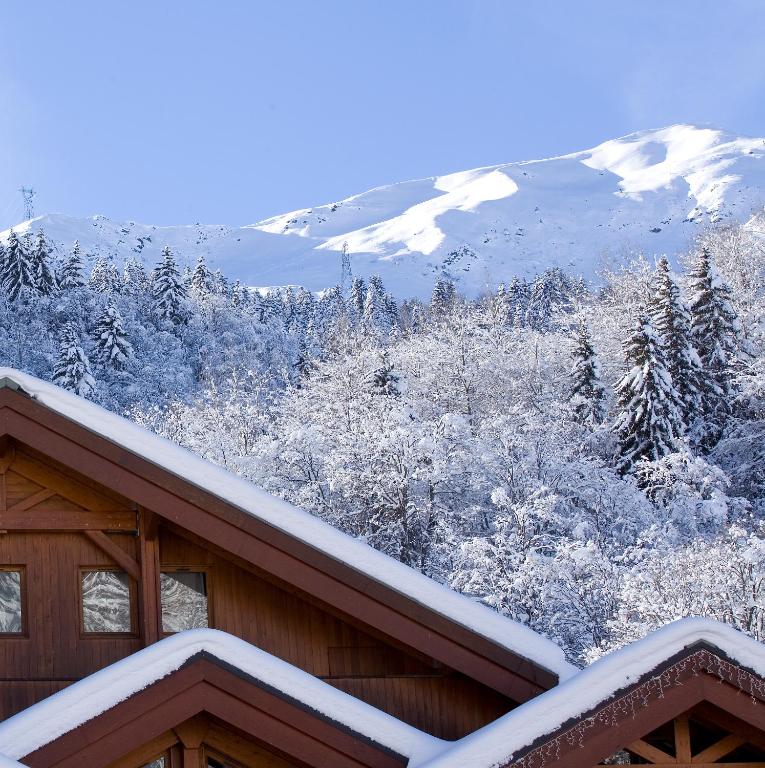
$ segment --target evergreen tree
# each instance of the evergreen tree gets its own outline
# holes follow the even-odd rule
[[[180,274],[169,247],[164,247],[162,260],[155,269],[152,284],[153,309],[156,315],[165,320],[176,322],[180,320],[182,303],[186,296],[186,291],[180,279]]]
[[[689,276],[690,303],[692,323],[691,330],[704,372],[701,389],[701,395],[704,417],[704,431],[700,442],[710,448],[720,437],[725,419],[730,412],[734,387],[732,375],[740,331],[738,319],[732,306],[730,290],[720,275],[708,251],[703,248]]]
[[[388,315],[386,311],[384,286],[379,276],[375,275],[370,278],[364,299],[362,318],[362,326],[365,333],[378,336],[389,330],[388,323]]]
[[[456,287],[452,281],[442,278],[438,278],[434,286],[430,303],[430,312],[433,317],[438,318],[444,318],[451,312],[456,302]]]
[[[11,300],[15,301],[21,295],[34,287],[34,278],[28,254],[23,244],[18,238],[15,232],[11,230],[6,246],[2,253],[2,262],[0,262],[0,282]]]
[[[373,391],[378,394],[396,397],[400,396],[399,382],[400,378],[396,372],[394,366],[391,362],[387,353],[383,353],[380,367],[375,370],[373,374]]]
[[[364,306],[366,295],[366,287],[363,278],[359,277],[354,277],[352,281],[350,293],[348,300],[348,310],[347,312],[351,326],[357,326],[361,324],[364,313]]]
[[[133,355],[133,348],[127,337],[123,324],[123,320],[120,313],[113,300],[110,299],[97,323],[93,334],[95,345],[95,355],[97,360],[106,367],[118,370],[122,370]]]
[[[601,380],[600,365],[594,349],[589,331],[583,320],[579,326],[574,353],[575,363],[572,374],[574,382],[572,387],[570,399],[577,419],[580,423],[593,426],[601,423],[605,416],[605,390]]]
[[[57,288],[56,280],[50,266],[50,252],[43,232],[41,229],[37,234],[30,256],[30,267],[34,281],[34,285],[37,292],[42,295],[47,296],[51,295]]]
[[[131,296],[140,296],[146,293],[150,286],[150,282],[143,264],[138,260],[134,258],[128,258],[125,262],[123,270],[122,283],[124,293]]]
[[[625,346],[625,355],[629,369],[617,385],[618,402],[620,413],[614,425],[618,440],[619,457],[617,466],[621,473],[632,472],[640,459],[654,461],[680,448],[684,426],[681,413],[681,403],[673,384],[661,340],[647,315],[643,315],[638,321],[631,337]]]
[[[201,298],[210,294],[213,289],[213,275],[207,267],[205,262],[204,255],[200,254],[198,257],[197,262],[191,277],[191,292],[196,298]]]
[[[53,379],[56,384],[86,398],[93,390],[95,386],[95,381],[92,375],[89,360],[81,344],[76,327],[72,323],[68,323],[63,327],[60,341],[58,357],[53,369]]]
[[[89,282],[91,289],[99,293],[106,293],[119,292],[122,286],[122,281],[118,271],[112,260],[104,256],[98,256],[94,263]]]
[[[59,275],[58,282],[61,289],[68,289],[80,287],[84,286],[83,269],[83,265],[80,248],[79,241],[75,241],[73,248],[64,263]]]
[[[651,309],[652,319],[656,330],[663,339],[668,369],[682,404],[682,412],[685,423],[690,426],[701,413],[701,396],[700,391],[703,385],[703,374],[701,362],[693,343],[691,331],[691,316],[688,308],[682,299],[681,292],[666,257],[662,257],[657,266],[656,280]]]

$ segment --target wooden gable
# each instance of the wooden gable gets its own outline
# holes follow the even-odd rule
[[[0,565],[26,567],[28,624],[22,637],[1,641],[9,651],[0,660],[0,718],[9,716],[68,684],[162,637],[159,579],[162,569],[181,567],[203,569],[209,574],[211,626],[230,632],[423,730],[445,738],[459,738],[557,683],[557,676],[420,604],[75,423],[15,390],[0,388],[0,532]],[[86,566],[118,568],[128,574],[135,590],[136,614],[135,634],[94,637],[82,634],[78,616],[78,570]]]
[[[729,659],[718,649],[702,642],[684,650],[596,708],[563,725],[557,732],[541,739],[505,764],[503,768],[592,768],[598,765],[629,764],[677,766],[684,768],[708,768],[725,765],[729,768],[765,768],[765,684],[762,678]]]
[[[203,768],[208,756],[218,757],[224,765],[257,768],[321,767],[346,768],[404,768],[408,759],[320,715],[202,652],[189,660],[183,667],[90,720],[22,758],[22,763],[33,768],[79,768],[84,765],[120,768],[137,768],[163,756],[166,768]]]

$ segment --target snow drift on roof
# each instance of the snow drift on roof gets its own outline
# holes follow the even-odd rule
[[[0,367],[0,386],[8,386],[9,381],[50,409],[199,487],[238,507],[249,514],[403,594],[413,600],[555,674],[562,680],[569,678],[579,670],[567,662],[560,647],[523,625],[502,616],[493,610],[446,587],[336,529],[307,512],[273,496],[257,486],[120,416],[54,385],[12,368]]]
[[[0,752],[13,758],[23,757],[88,721],[176,670],[197,653],[205,652],[294,699],[332,720],[399,754],[410,758],[410,766],[418,765],[447,748],[446,742],[424,733],[399,720],[238,638],[218,630],[196,629],[172,635],[79,681],[0,724]],[[6,766],[0,762],[0,768],[13,768],[14,764]]]
[[[456,742],[452,748],[425,764],[422,768],[489,768],[509,762],[513,756],[542,737],[553,734],[565,723],[590,711],[619,691],[631,685],[685,648],[701,642],[713,645],[735,662],[765,678],[765,645],[722,623],[705,618],[686,618],[674,622],[625,647],[603,657],[565,682],[529,701],[490,724]]]

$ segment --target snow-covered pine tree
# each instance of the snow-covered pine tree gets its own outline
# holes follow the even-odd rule
[[[444,278],[438,278],[434,286],[430,303],[430,312],[433,317],[438,318],[444,318],[451,312],[456,302],[456,287],[453,282]]]
[[[213,291],[213,275],[207,267],[205,261],[204,255],[200,253],[191,277],[191,292],[195,297],[199,299],[208,295]]]
[[[684,429],[680,399],[674,387],[660,336],[654,328],[648,315],[644,314],[638,320],[631,336],[625,346],[625,356],[629,369],[617,385],[618,404],[620,412],[613,427],[618,439],[618,454],[617,466],[620,472],[627,473],[633,471],[637,462],[642,459],[654,461],[680,448]]]
[[[163,251],[163,258],[155,269],[152,282],[153,312],[160,318],[174,322],[178,322],[181,317],[181,309],[182,303],[186,296],[186,292],[180,278],[180,274],[169,247],[166,246]]]
[[[18,238],[15,232],[11,230],[7,243],[2,253],[2,260],[0,264],[0,282],[7,293],[11,301],[15,301],[23,293],[34,288],[34,276],[32,271],[28,254],[23,244]]]
[[[89,282],[89,285],[92,290],[99,293],[106,293],[119,292],[122,286],[122,281],[118,271],[112,260],[104,256],[100,256],[95,259]]]
[[[147,292],[150,286],[150,282],[143,264],[138,260],[134,258],[128,258],[124,263],[122,281],[124,293],[131,296],[140,296]]]
[[[385,291],[381,278],[374,274],[369,281],[364,299],[362,321],[362,325],[365,333],[372,336],[380,336],[389,330],[388,316],[385,305]]]
[[[72,250],[67,257],[61,269],[58,279],[58,284],[61,289],[68,289],[82,287],[85,282],[83,276],[83,265],[79,241],[75,241]]]
[[[115,370],[122,370],[133,355],[133,348],[124,329],[123,320],[114,300],[110,298],[104,310],[97,323],[93,333],[95,354],[96,359],[104,366]]]
[[[399,397],[401,393],[399,387],[400,377],[396,372],[387,352],[383,352],[380,366],[374,371],[372,379],[373,387],[373,391],[378,394],[395,397]]]
[[[50,265],[50,251],[42,229],[37,234],[34,245],[30,254],[30,267],[34,281],[34,285],[38,294],[48,296],[52,294],[57,288],[56,279]]]
[[[658,261],[654,288],[650,309],[654,327],[662,338],[668,367],[675,388],[681,400],[684,423],[690,427],[701,414],[701,396],[700,391],[703,385],[703,374],[701,362],[694,346],[691,331],[691,313],[682,298],[680,288],[672,272],[666,255]]]
[[[575,364],[572,372],[573,382],[570,399],[578,422],[593,427],[601,423],[605,417],[605,391],[601,378],[600,365],[594,349],[590,333],[585,321],[581,321],[578,328],[574,352]]]
[[[53,379],[56,384],[86,398],[93,390],[95,386],[95,381],[92,375],[89,360],[80,342],[79,334],[73,323],[66,323],[63,328],[60,340],[58,357],[55,363],[53,371]]]
[[[354,277],[352,281],[350,292],[347,302],[347,312],[351,327],[355,327],[361,324],[364,312],[364,306],[366,291],[366,286],[362,277]]]
[[[740,331],[738,319],[732,306],[730,290],[718,271],[708,250],[702,249],[689,275],[689,285],[692,335],[704,372],[701,389],[701,395],[704,417],[704,429],[700,441],[707,447],[712,447],[721,435],[725,418],[730,412],[734,390],[733,371]]]

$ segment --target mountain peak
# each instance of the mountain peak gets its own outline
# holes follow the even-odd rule
[[[211,225],[168,227],[116,222],[100,216],[84,219],[59,214],[40,217],[19,226],[19,231],[43,229],[62,253],[78,238],[85,253],[110,255],[119,261],[131,255],[153,263],[167,244],[190,263],[203,253],[211,266],[254,286],[301,284],[315,291],[336,284],[340,276],[340,250],[349,251],[353,273],[365,277],[379,273],[387,287],[400,296],[428,296],[437,277],[449,277],[471,296],[515,276],[531,277],[552,265],[592,277],[601,261],[633,251],[673,254],[687,249],[706,225],[724,220],[743,221],[765,205],[765,139],[740,137],[716,128],[681,124],[629,134],[571,154],[536,161],[517,161],[379,187],[334,203],[298,210],[239,228]]]

